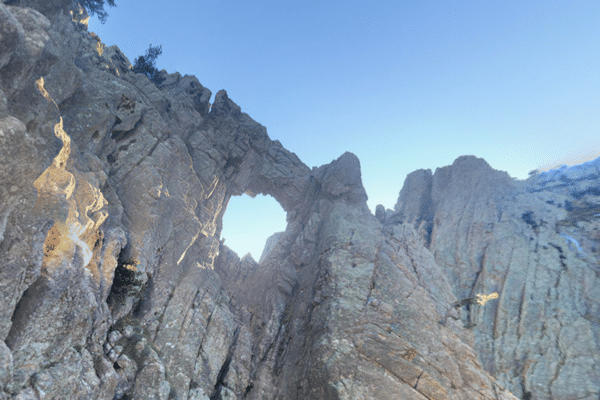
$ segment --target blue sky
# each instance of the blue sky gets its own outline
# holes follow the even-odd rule
[[[491,166],[523,180],[532,169],[545,170],[561,164],[576,164],[600,156],[600,1],[401,1],[289,2],[256,0],[252,2],[174,0],[158,7],[142,0],[116,0],[117,7],[106,7],[109,17],[103,26],[95,16],[90,19],[89,30],[98,34],[105,45],[117,45],[132,62],[152,45],[162,45],[163,53],[157,58],[156,68],[194,76],[214,93],[225,88],[230,98],[255,120],[267,127],[269,136],[294,153],[309,167],[324,165],[349,150],[361,159],[362,177],[372,212],[378,203],[393,209],[406,175],[416,169],[449,166],[460,155],[471,154],[485,159]],[[224,218],[223,238],[241,257],[249,251],[257,261],[268,235],[285,229],[285,213],[273,198],[260,195],[253,199],[245,196],[232,198]]]

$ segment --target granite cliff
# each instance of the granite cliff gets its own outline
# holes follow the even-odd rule
[[[132,73],[130,63],[116,46],[106,48],[97,36],[87,31],[86,13],[70,1],[2,0],[0,10],[0,399],[266,399],[415,399],[419,400],[598,399],[600,395],[600,258],[600,161],[540,174],[519,182],[478,158],[465,155],[443,169],[415,171],[406,178],[394,211],[378,206],[374,217],[367,207],[358,158],[349,152],[326,165],[311,169],[267,133],[220,90],[210,105],[211,92],[194,77],[161,71],[162,84],[155,85],[145,75]],[[221,222],[231,196],[267,194],[275,198],[287,213],[287,229],[273,237],[258,264],[250,256],[241,259],[220,240]]]

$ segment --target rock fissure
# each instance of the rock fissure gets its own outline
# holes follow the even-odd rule
[[[210,400],[221,400],[222,398],[221,392],[223,388],[227,388],[227,385],[225,381],[231,365],[232,359],[236,344],[238,339],[239,329],[236,330],[233,334],[232,342],[229,348],[227,356],[221,367],[217,376],[217,380],[214,386],[214,393],[210,396]]]

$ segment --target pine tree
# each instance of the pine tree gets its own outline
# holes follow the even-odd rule
[[[133,72],[138,73],[143,73],[152,81],[157,85],[158,85],[164,81],[164,78],[159,76],[159,71],[155,67],[155,63],[156,59],[162,52],[162,45],[154,47],[150,44],[149,48],[146,52],[145,56],[140,56],[136,58],[133,68]]]
[[[105,0],[79,0],[79,2],[86,10],[90,16],[97,14],[99,19],[102,24],[105,24],[108,13],[104,9],[104,4]],[[114,0],[106,0],[109,6],[116,7]]]

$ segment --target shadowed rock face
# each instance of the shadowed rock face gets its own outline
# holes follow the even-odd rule
[[[129,61],[115,46],[108,48],[86,30],[85,13],[70,13],[74,3],[16,0],[0,3],[0,313],[0,399],[430,399],[516,399],[505,388],[528,399],[596,399],[599,391],[598,350],[598,238],[598,169],[592,165],[517,182],[473,156],[459,157],[452,166],[409,174],[394,211],[378,207],[376,219],[368,210],[357,157],[347,152],[329,164],[310,170],[220,91],[210,105],[211,92],[194,77],[160,72],[165,80],[157,87],[144,75],[131,73]],[[251,257],[240,258],[220,241],[221,222],[231,195],[271,194],[287,213],[287,230],[278,234],[258,265]],[[484,305],[475,301],[495,291],[499,296]]]

